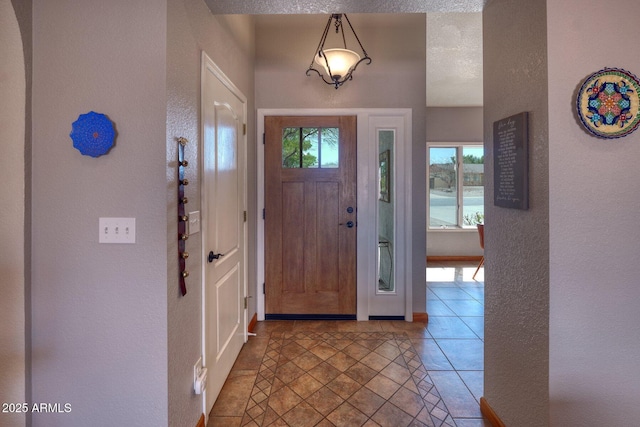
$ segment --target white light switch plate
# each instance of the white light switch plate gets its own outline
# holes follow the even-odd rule
[[[101,217],[99,220],[99,243],[112,243],[135,244],[136,241],[135,218],[105,218]]]
[[[189,228],[188,233],[189,235],[197,233],[200,231],[200,213],[199,211],[195,211],[193,212],[189,212]]]

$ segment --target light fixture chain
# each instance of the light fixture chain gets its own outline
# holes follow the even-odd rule
[[[333,14],[331,19],[335,19],[335,24],[334,22],[335,27],[335,31],[337,35],[342,25],[341,18],[342,15],[340,14]]]

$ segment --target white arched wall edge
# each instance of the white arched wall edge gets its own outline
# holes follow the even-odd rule
[[[0,300],[0,320],[3,330],[0,340],[0,401],[10,403],[27,401],[25,381],[26,374],[25,301],[25,158],[26,90],[25,59],[19,24],[11,0],[0,0],[0,83],[0,117],[2,121],[0,128],[0,140],[4,142],[0,171],[0,178],[3,184],[0,188],[0,231],[4,241],[0,249],[0,271],[2,275],[3,291]],[[25,425],[26,417],[24,413],[0,414],[0,418],[9,425]]]
[[[393,169],[400,172],[396,175],[397,187],[396,195],[402,192],[401,198],[397,199],[396,220],[396,230],[399,234],[396,259],[402,262],[403,269],[397,269],[396,278],[398,282],[405,284],[403,299],[405,321],[413,321],[412,292],[412,283],[405,278],[411,277],[412,267],[411,227],[405,226],[411,223],[411,199],[405,195],[411,195],[411,149],[412,109],[259,109],[257,115],[257,175],[258,179],[257,208],[257,264],[256,273],[257,319],[261,321],[265,320],[265,301],[262,287],[265,281],[264,248],[264,223],[261,210],[265,207],[264,192],[264,151],[263,140],[265,116],[282,116],[357,115],[357,191],[358,211],[357,244],[358,248],[357,261],[357,321],[367,321],[375,306],[372,302],[373,289],[377,282],[375,256],[378,244],[376,215],[367,213],[375,212],[378,195],[377,184],[378,150],[375,138],[376,129],[397,129],[398,138],[396,143],[397,151]]]

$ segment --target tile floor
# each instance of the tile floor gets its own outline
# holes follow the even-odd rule
[[[484,295],[483,270],[472,280],[475,265],[455,263],[429,264],[427,271],[427,299],[429,318],[428,324],[393,321],[267,321],[258,323],[255,337],[251,337],[242,350],[211,412],[207,427],[222,426],[288,426],[295,427],[318,426],[428,426],[491,427],[481,416],[478,403],[483,391],[483,319]]]

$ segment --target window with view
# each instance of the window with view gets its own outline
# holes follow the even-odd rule
[[[282,140],[282,166],[285,168],[339,168],[339,128],[284,128]]]
[[[477,223],[482,223],[484,218],[484,150],[482,145],[456,144],[452,144],[445,146],[429,146],[428,179],[428,228],[433,229],[455,229],[475,227]]]

